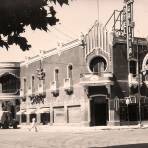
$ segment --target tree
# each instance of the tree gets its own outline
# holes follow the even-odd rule
[[[47,31],[48,29],[48,25],[52,26],[57,24],[56,23],[60,20],[56,18],[56,11],[55,11],[53,6],[49,6],[49,3],[57,4],[57,3],[61,5],[62,6],[64,4],[68,4],[68,0],[0,0],[0,47],[5,47],[8,51],[9,45],[15,44],[20,46],[20,47],[23,51],[28,50],[32,46],[28,44],[28,42],[26,38],[22,36],[22,33],[24,33],[27,26],[30,26],[32,30],[40,29],[41,30]]]

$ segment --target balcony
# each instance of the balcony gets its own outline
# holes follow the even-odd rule
[[[134,87],[138,86],[138,79],[137,75],[135,75],[131,73],[128,75],[129,86],[131,86],[129,87],[134,86]]]
[[[9,97],[9,99],[13,99],[17,97],[19,97],[19,89],[10,89],[4,90],[6,89],[1,89],[0,92],[0,100],[2,100],[6,99],[6,101]]]
[[[28,97],[29,96],[32,96],[33,94],[32,88],[29,88],[27,92]]]
[[[20,108],[22,109],[26,109],[27,105],[26,102],[21,102]]]
[[[73,89],[72,78],[68,78],[64,79],[64,90],[68,93],[72,93],[73,91]]]
[[[45,95],[44,85],[40,85],[39,83],[38,88],[38,92],[36,92],[40,95],[44,95],[43,96]]]
[[[24,90],[22,89],[20,89],[20,97],[24,97],[25,95]]]
[[[50,91],[51,89],[51,92],[54,96],[58,96],[59,92],[59,90],[58,81],[53,81],[51,84]]]
[[[84,86],[100,86],[109,85],[113,85],[113,74],[109,72],[103,72],[101,73],[85,73],[80,75],[80,84],[82,84]]]

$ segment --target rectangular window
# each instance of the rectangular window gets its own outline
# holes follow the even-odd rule
[[[35,77],[33,75],[32,77],[31,84],[33,86],[31,86],[33,94],[35,91]]]
[[[23,80],[23,85],[24,95],[28,94],[27,93],[27,81],[25,77]]]

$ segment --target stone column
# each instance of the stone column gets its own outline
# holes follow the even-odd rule
[[[115,110],[115,104],[114,97],[113,99],[111,93],[112,89],[111,91],[111,85],[110,85],[106,86],[106,87],[108,91],[108,109],[109,113],[108,111],[109,117],[108,125],[110,126],[119,125],[120,125],[120,117],[119,112]]]
[[[112,99],[110,100],[109,100],[108,104],[109,102],[109,120],[108,125],[112,125],[110,126],[115,125],[120,125],[120,119],[119,112],[115,111],[114,104],[114,100]]]
[[[19,122],[21,125],[22,121],[22,114],[20,114],[19,117]]]
[[[39,112],[37,115],[37,124],[41,124],[41,114]]]
[[[27,116],[26,119],[27,117],[27,122],[25,123],[30,124],[30,114],[25,115]]]
[[[0,111],[2,111],[2,101],[0,101]]]
[[[53,125],[53,108],[54,107],[50,106],[50,125]]]
[[[79,89],[79,94],[81,97],[80,101],[81,111],[81,124],[84,126],[89,126],[90,124],[90,101],[88,97],[88,87],[87,86],[83,87],[81,86]]]
[[[88,115],[88,124],[90,127],[91,123],[91,114],[90,105],[91,107],[90,103],[91,99],[89,97],[87,105]]]
[[[65,121],[66,125],[68,123],[68,119],[67,110],[67,105],[64,105],[64,109]]]
[[[91,119],[87,117],[89,117],[88,109],[89,105],[88,107],[89,101],[89,100],[82,99],[81,102],[81,121],[82,125],[87,126],[89,126],[90,120]]]

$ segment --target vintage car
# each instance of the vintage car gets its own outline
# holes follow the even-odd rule
[[[0,111],[0,128],[7,129],[11,127],[14,127],[12,128],[16,129],[19,123],[18,121],[12,118],[12,116],[11,112],[7,111]]]

